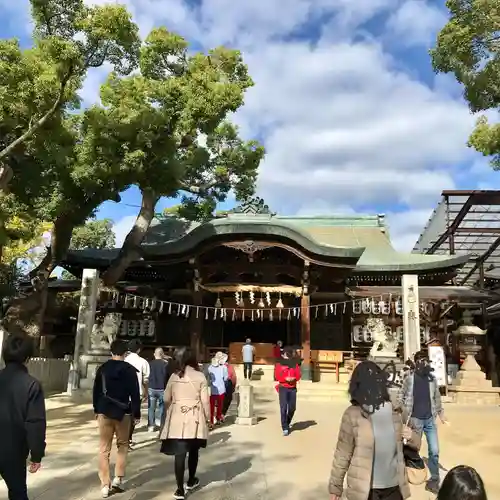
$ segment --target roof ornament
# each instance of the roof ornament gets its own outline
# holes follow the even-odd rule
[[[229,212],[229,214],[259,215],[266,215],[273,216],[277,214],[271,211],[269,207],[262,198],[258,197],[254,197],[252,198],[248,198],[245,200],[238,206]]]

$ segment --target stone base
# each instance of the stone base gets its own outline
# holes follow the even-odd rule
[[[241,425],[248,426],[255,425],[259,422],[258,421],[257,417],[253,416],[254,417],[237,417],[236,422],[237,425]]]
[[[448,390],[453,399],[454,402],[458,404],[477,405],[500,405],[500,388],[496,387],[485,387],[481,388],[479,387],[475,388],[459,386],[449,386]]]

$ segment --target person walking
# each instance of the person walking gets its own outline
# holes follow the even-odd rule
[[[225,364],[226,359],[224,354],[218,351],[212,359],[211,364],[208,368],[208,375],[210,383],[210,424],[220,424],[223,420],[223,408],[226,391],[226,384],[229,378],[228,375],[228,370]]]
[[[6,338],[3,350],[3,359],[6,367],[0,371],[0,475],[8,488],[8,500],[28,500],[26,464],[29,458],[28,471],[35,474],[40,469],[46,446],[46,415],[43,391],[40,382],[29,374],[26,364],[34,353],[34,343],[32,338],[27,336],[11,335]]]
[[[242,348],[242,354],[244,369],[244,378],[247,380],[251,380],[252,376],[254,357],[255,349],[251,342],[251,338],[247,338],[245,343]]]
[[[175,457],[174,468],[177,488],[174,494],[175,499],[184,500],[186,491],[194,490],[200,483],[196,475],[199,457],[199,450],[207,446],[209,411],[209,392],[206,378],[200,370],[194,351],[188,347],[178,349],[174,355],[174,372],[170,378],[165,389],[164,400],[167,407],[165,422],[160,437],[162,441],[160,452]],[[184,482],[186,459],[188,463],[188,479],[185,486]]]
[[[124,481],[129,442],[129,433],[132,422],[138,423],[141,416],[141,406],[140,393],[136,369],[130,364],[124,361],[127,350],[127,344],[120,340],[114,340],[110,346],[111,358],[99,367],[96,372],[93,389],[93,406],[98,424],[100,441],[99,446],[99,476],[101,483],[101,493],[103,498],[107,498],[113,490],[122,491],[124,487]],[[115,468],[115,476],[112,482],[110,475],[110,454],[114,437],[116,437],[117,453]]]
[[[228,378],[226,382],[226,389],[222,413],[223,421],[226,416],[232,402],[234,393],[237,383],[237,379],[236,372],[233,366],[228,362],[228,358],[227,354],[223,354],[222,362],[227,369],[228,374]]]
[[[128,345],[128,352],[125,358],[125,361],[133,366],[136,370],[138,381],[141,401],[147,400],[148,395],[148,387],[150,372],[150,366],[147,360],[140,356],[142,349],[142,342],[138,339],[132,339]],[[129,445],[130,448],[134,447],[133,436],[135,429],[135,423],[133,420],[130,426]]]
[[[278,383],[276,387],[279,395],[280,412],[283,435],[288,436],[290,432],[291,424],[296,409],[297,393],[297,383],[301,377],[300,367],[296,358],[294,358],[292,349],[287,347],[283,351],[281,359],[279,359],[275,367],[275,379]]]
[[[439,446],[436,420],[438,416],[442,423],[447,423],[444,414],[438,383],[432,372],[432,368],[425,352],[420,351],[414,355],[414,368],[404,379],[398,395],[398,403],[403,406],[405,412],[410,418],[411,426],[421,434],[425,434],[428,445],[428,466],[431,478],[426,482],[426,490],[437,494],[440,482],[439,465]]]
[[[476,470],[470,466],[460,465],[451,469],[446,475],[437,496],[437,500],[487,500],[487,493],[482,479]]]
[[[150,363],[150,370],[148,392],[148,432],[154,432],[157,430],[156,423],[156,411],[158,406],[160,414],[160,426],[164,419],[164,390],[165,390],[169,375],[169,363],[165,358],[163,348],[159,347],[154,350],[154,359]]]
[[[349,385],[349,393],[351,404],[345,411],[342,418],[329,481],[329,491],[331,500],[339,500],[343,497],[347,500],[403,500],[411,497],[405,469],[403,450],[403,440],[412,438],[412,433],[404,427],[400,409],[393,407],[389,396],[387,375],[378,365],[371,361],[363,361],[354,369]],[[346,489],[343,483],[347,475]]]

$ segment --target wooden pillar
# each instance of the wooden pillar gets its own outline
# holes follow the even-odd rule
[[[301,312],[300,316],[301,332],[302,356],[303,360],[302,365],[302,380],[312,380],[311,357],[311,350],[310,341],[311,335],[310,306],[309,283],[309,262],[305,261],[305,266],[303,276],[303,290],[301,298]]]
[[[195,266],[194,271],[192,298],[193,307],[189,318],[190,340],[190,345],[196,354],[198,361],[203,361],[204,350],[202,338],[203,332],[204,311],[200,307],[203,303],[202,291],[199,286],[200,277],[198,269]],[[190,260],[191,264],[195,264],[196,260]]]

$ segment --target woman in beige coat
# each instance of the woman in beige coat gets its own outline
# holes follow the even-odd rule
[[[403,439],[409,439],[413,437],[410,430],[403,431],[402,413],[392,406],[388,391],[387,374],[372,361],[364,361],[357,366],[352,375],[349,387],[351,405],[343,414],[329,482],[329,490],[332,500],[338,500],[342,497],[348,500],[405,500],[411,496],[407,479],[403,454]],[[347,486],[344,491],[344,480],[347,475]]]
[[[204,374],[199,371],[199,366],[194,352],[189,348],[180,348],[175,352],[173,361],[175,365],[174,371],[167,384],[164,395],[164,399],[167,410],[165,422],[160,435],[162,441],[161,452],[165,454],[175,456],[175,475],[178,488],[174,494],[175,499],[184,499],[186,490],[193,490],[200,484],[196,474],[200,448],[205,448],[207,444],[209,415],[210,411],[208,386]],[[189,474],[187,482],[184,486],[184,479],[186,458],[188,458],[188,470]]]

